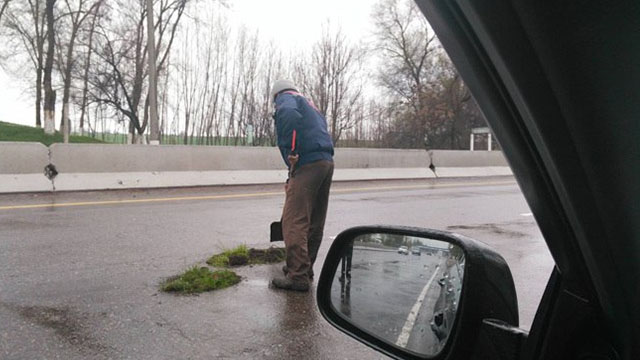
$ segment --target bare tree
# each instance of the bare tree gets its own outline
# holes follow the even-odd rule
[[[145,80],[148,74],[145,28],[146,12],[145,0],[138,0],[134,3],[120,0],[111,7],[112,22],[106,25],[100,25],[96,32],[97,52],[99,60],[90,79],[92,87],[91,95],[95,101],[108,105],[122,120],[127,120],[129,125],[129,141],[133,142],[141,139],[147,129],[149,104],[148,91]],[[167,63],[177,30],[188,0],[161,0],[155,21],[157,58],[157,71],[161,75]]]
[[[198,105],[203,97],[207,97],[208,87],[209,68],[208,64],[211,55],[209,51],[201,52],[203,47],[201,41],[207,41],[201,35],[198,25],[194,30],[192,41],[183,41],[178,58],[179,63],[173,67],[178,76],[176,87],[179,100],[178,106],[176,110],[180,109],[184,119],[184,125],[183,144],[187,145],[189,142],[189,131],[196,127],[202,108]],[[191,48],[195,44],[195,49]],[[204,48],[210,50],[208,46]]]
[[[171,70],[172,75],[171,79],[175,86],[174,92],[177,96],[171,106],[176,123],[184,124],[184,128],[174,131],[182,133],[182,143],[194,143],[210,145],[217,144],[218,139],[227,132],[231,123],[227,121],[230,113],[227,109],[229,78],[228,70],[231,66],[238,67],[230,64],[234,47],[231,43],[230,30],[222,16],[216,13],[217,8],[209,8],[207,12],[198,15],[192,23],[187,25],[178,41],[183,45],[178,51],[175,63]],[[234,96],[236,103],[238,97]]]
[[[2,19],[2,17],[6,10],[8,6],[11,1],[12,0],[3,0],[2,3],[2,5],[0,5],[0,22]]]
[[[392,102],[384,102],[384,100],[373,98],[368,101],[366,113],[367,115],[364,121],[367,130],[366,131],[365,139],[372,141],[372,145],[378,147],[390,147],[391,145],[388,141],[389,134],[392,132],[392,124],[394,115],[394,106]]]
[[[55,52],[55,23],[54,10],[56,0],[46,0],[46,6],[45,10],[47,27],[47,49],[44,70],[44,91],[45,95],[44,104],[44,130],[46,134],[54,134],[55,130],[55,113],[56,93],[52,87],[52,75]]]
[[[224,104],[226,100],[227,93],[226,89],[228,65],[229,35],[229,28],[218,18],[216,22],[212,23],[207,34],[211,36],[208,42],[208,54],[212,55],[207,62],[209,70],[208,82],[211,90],[208,94],[207,104],[204,121],[205,122],[206,144],[213,145],[215,138],[219,138],[221,134],[222,124],[222,119],[224,116]]]
[[[63,134],[64,142],[68,144],[69,138],[70,128],[69,110],[70,112],[70,98],[72,79],[72,73],[75,67],[75,58],[74,53],[76,40],[83,24],[88,17],[99,7],[103,0],[97,0],[92,2],[91,0],[64,0],[65,12],[65,18],[68,18],[69,28],[68,41],[64,44],[60,43],[60,50],[66,46],[66,55],[61,57],[59,61],[61,74],[63,82],[63,102],[61,124],[60,129]],[[75,8],[71,2],[76,4]]]
[[[243,92],[243,82],[246,76],[247,67],[249,62],[252,61],[249,57],[253,40],[249,36],[246,27],[241,27],[238,32],[234,45],[235,57],[231,66],[231,72],[229,80],[229,85],[227,89],[229,93],[228,113],[228,117],[225,134],[229,139],[233,138],[234,145],[238,145],[240,134],[242,130],[242,126],[244,107],[246,105]]]
[[[435,87],[439,95],[438,114],[443,117],[443,127],[440,132],[440,138],[434,138],[434,145],[456,149],[466,149],[468,145],[468,138],[472,128],[475,127],[486,126],[486,123],[480,112],[467,87],[464,83],[450,60],[445,53],[441,53],[437,62],[437,74]]]
[[[255,129],[256,136],[259,140],[258,144],[263,145],[275,145],[276,138],[274,122],[272,116],[273,112],[272,108],[273,100],[271,97],[271,86],[278,76],[282,71],[283,61],[283,57],[279,49],[272,43],[266,49],[263,54],[263,60],[260,72],[260,85],[261,91],[256,95],[259,97],[258,102],[260,107]]]
[[[241,101],[238,119],[238,128],[239,132],[236,136],[236,145],[240,139],[244,145],[250,137],[252,142],[255,135],[255,128],[254,124],[258,113],[258,108],[256,96],[256,80],[258,72],[258,62],[260,54],[258,36],[256,32],[254,35],[246,38],[247,46],[243,47],[243,52],[239,54],[243,59],[242,78],[240,86],[240,93]]]
[[[410,124],[404,124],[407,134],[411,134],[411,139],[406,139],[415,146],[422,142],[433,126],[429,122],[431,96],[429,87],[433,77],[434,56],[437,48],[434,34],[430,29],[426,20],[420,13],[413,1],[403,0],[382,0],[374,8],[373,19],[375,24],[378,48],[382,53],[383,59],[379,74],[380,83],[394,95],[401,99],[400,105],[408,107],[410,113],[405,115],[404,121]]]
[[[9,59],[18,57],[22,54],[26,54],[32,66],[33,73],[35,73],[35,113],[36,125],[39,129],[42,125],[42,93],[44,58],[44,46],[46,39],[46,31],[45,0],[28,0],[25,2],[13,2],[8,7],[9,1],[5,0],[2,10],[5,18],[5,26],[8,31],[6,38],[4,50],[11,53],[4,55]]]
[[[307,85],[311,90],[311,96],[316,103],[320,112],[326,117],[330,128],[333,141],[337,142],[343,131],[351,128],[354,124],[353,109],[352,109],[361,96],[362,92],[362,86],[359,80],[364,51],[361,47],[349,43],[340,29],[333,31],[328,24],[323,30],[322,38],[314,45],[311,57],[310,65],[312,69],[311,74],[307,79],[312,85]]]
[[[161,130],[164,135],[173,134],[171,142],[187,144],[273,144],[275,137],[270,89],[275,79],[285,77],[293,79],[326,117],[333,140],[341,146],[376,146],[415,147],[424,145],[425,138],[437,146],[459,148],[467,144],[466,135],[478,115],[468,91],[438,45],[433,33],[413,3],[407,0],[379,0],[372,18],[376,25],[377,45],[383,60],[378,64],[376,84],[385,90],[385,96],[367,96],[371,89],[365,63],[367,54],[361,43],[351,42],[339,28],[325,27],[320,38],[304,51],[285,56],[276,45],[262,43],[257,33],[246,28],[232,29],[209,3],[186,0],[154,0],[157,56],[154,60],[158,68]],[[23,60],[28,56],[33,66],[25,73],[35,77],[37,124],[40,120],[42,85],[47,87],[47,112],[55,110],[55,89],[62,91],[62,129],[66,136],[73,126],[67,125],[77,109],[80,131],[128,132],[128,142],[141,141],[147,132],[150,117],[147,10],[145,0],[0,0],[0,14],[4,28],[2,36],[12,44],[4,47],[1,55],[7,58],[11,46],[16,50],[14,56]],[[56,68],[48,67],[51,44],[57,57]],[[53,4],[53,21],[49,22],[49,4]],[[48,41],[52,33],[57,42]]]
[[[444,119],[444,125],[447,136],[445,137],[448,143],[448,147],[452,149],[459,148],[462,140],[461,135],[464,131],[464,106],[471,98],[470,92],[464,84],[458,73],[448,59],[443,55],[439,61],[439,72],[437,78],[437,83],[439,87],[440,99],[440,112]]]
[[[84,134],[85,115],[87,115],[88,99],[89,74],[91,67],[91,59],[93,52],[93,43],[95,31],[99,17],[100,8],[104,0],[98,0],[94,8],[91,24],[89,28],[85,63],[84,64],[82,94],[80,106],[80,115],[79,126],[81,134]]]

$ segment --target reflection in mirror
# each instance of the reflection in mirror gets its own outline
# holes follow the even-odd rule
[[[465,261],[461,247],[443,241],[393,234],[377,233],[360,235],[345,248],[332,285],[331,301],[334,309],[346,319],[369,333],[397,346],[422,355],[436,356],[446,343],[455,319],[461,292]]]

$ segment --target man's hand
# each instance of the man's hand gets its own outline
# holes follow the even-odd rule
[[[288,155],[288,160],[290,164],[290,168],[293,169],[297,163],[299,159],[299,155],[295,154],[297,155]]]
[[[290,155],[292,154],[288,155],[288,160],[290,165],[289,168],[289,179],[294,177],[295,171],[295,166],[297,163],[299,159],[299,155]],[[285,189],[286,191],[286,186]]]

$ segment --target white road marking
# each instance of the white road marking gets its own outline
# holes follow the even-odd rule
[[[531,213],[523,213],[521,214],[520,215],[520,216],[527,217],[533,216],[533,214]]]
[[[439,266],[436,266],[436,270],[420,294],[416,302],[412,308],[409,314],[401,332],[396,342],[396,345],[401,347],[406,348],[410,336],[415,324],[420,308],[421,308],[427,293],[432,283],[439,271]]]

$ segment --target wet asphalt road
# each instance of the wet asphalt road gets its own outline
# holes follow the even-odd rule
[[[280,274],[280,264],[237,269],[244,281],[232,288],[198,296],[176,296],[158,292],[158,285],[162,280],[204,260],[223,249],[243,243],[255,247],[268,247],[268,223],[279,218],[284,198],[281,186],[244,186],[194,189],[0,196],[0,358],[5,359],[128,359],[282,359],[299,358],[322,359],[371,359],[384,357],[335,330],[322,319],[315,306],[315,293],[301,294],[270,290],[267,285],[270,277]],[[552,260],[520,191],[511,178],[366,182],[334,184],[323,244],[315,271],[319,271],[333,236],[351,226],[373,224],[411,225],[458,232],[488,243],[505,257],[514,275],[519,301],[522,327],[529,328],[553,264]]]

